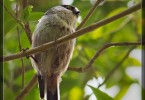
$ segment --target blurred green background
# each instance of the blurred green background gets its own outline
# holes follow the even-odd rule
[[[106,83],[98,89],[107,94],[116,100],[141,100],[141,59],[140,61],[141,53],[141,46],[135,46],[137,47],[131,50],[132,46],[121,46],[119,47],[112,47],[105,50],[95,61],[93,65],[91,70],[81,73],[73,71],[68,71],[63,75],[61,84],[60,86],[61,100],[97,100],[93,91],[98,91],[88,86],[90,85],[96,88],[101,84],[110,71],[118,64],[119,68],[114,72]],[[141,39],[141,10],[140,10],[127,16],[115,21],[89,33],[84,35],[77,38],[77,40],[73,56],[71,61],[69,67],[85,67],[96,52],[104,45],[108,43],[117,42],[135,42]],[[18,3],[20,11],[18,19],[24,22],[29,22],[30,28],[32,32],[33,32],[39,18],[50,8],[57,5],[64,4],[70,4],[76,6],[81,11],[81,15],[79,16],[77,26],[79,25],[95,2],[95,0],[28,0],[28,5],[27,9],[21,9],[24,0],[4,0],[5,6],[10,10],[13,15],[15,15],[15,8]],[[22,91],[22,80],[21,69],[22,64],[20,59],[4,62],[4,100],[14,100],[18,94]],[[89,20],[84,26],[88,26],[96,22],[104,19],[119,13],[127,9],[134,4],[140,2],[140,0],[107,0],[103,3],[97,8]],[[9,14],[4,10],[4,55],[14,54],[20,51],[19,48],[17,28],[17,24]],[[24,58],[25,75],[24,82],[25,87],[35,74],[35,72],[32,68],[31,63],[29,59]],[[22,48],[31,48],[31,46],[24,30],[19,26],[20,34],[20,40]],[[39,100],[39,95],[38,86],[36,85],[29,93],[23,100]],[[120,65],[119,63],[127,53],[130,49],[129,55]],[[28,13],[31,8],[30,14]],[[102,98],[102,100],[108,100]]]

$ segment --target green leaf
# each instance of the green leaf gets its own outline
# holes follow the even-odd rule
[[[122,98],[127,92],[130,86],[131,85],[126,85],[122,87],[121,88],[121,89],[118,93],[114,98],[114,100],[118,100],[122,99]]]
[[[127,58],[125,62],[123,64],[125,67],[130,66],[136,66],[140,67],[141,65],[141,63],[139,62],[140,61],[135,58],[130,57],[128,58]]]
[[[25,19],[32,13],[32,9],[33,7],[34,6],[30,5],[28,6],[24,9],[24,13],[23,18]]]
[[[34,12],[32,13],[28,16],[26,20],[29,21],[37,21],[45,14],[41,12]]]
[[[95,88],[89,85],[90,89],[91,88],[97,99],[98,100],[112,100],[114,99],[107,94],[103,92],[97,88]]]
[[[115,15],[118,14],[118,13],[123,11],[127,9],[127,7],[120,7],[122,8],[115,9],[115,10],[110,12],[107,17],[110,17]]]
[[[4,25],[4,31],[6,35],[9,31],[10,31],[15,27],[16,27],[17,24],[15,20],[13,19],[11,19],[7,21]]]

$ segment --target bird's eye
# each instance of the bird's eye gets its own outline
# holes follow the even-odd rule
[[[71,7],[70,6],[66,6],[67,9],[71,9]]]
[[[65,5],[61,5],[65,8],[71,10],[72,9],[71,6]]]

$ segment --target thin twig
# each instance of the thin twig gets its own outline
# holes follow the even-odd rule
[[[37,75],[35,75],[32,79],[22,91],[16,98],[15,100],[23,100],[24,96],[27,95],[30,90],[36,85],[37,81]]]
[[[92,7],[84,19],[81,23],[77,28],[76,30],[78,30],[84,26],[87,21],[88,21],[90,17],[98,6],[99,6],[100,3],[104,1],[105,0],[97,0],[93,7]]]
[[[24,29],[26,33],[29,33],[27,29],[25,29],[25,28],[21,22],[11,13],[5,5],[1,2],[1,3],[4,7],[5,10],[14,20],[15,21],[23,28],[21,29]],[[31,43],[31,37],[30,39],[28,35],[29,42]]]
[[[24,62],[23,58],[21,58],[22,68],[21,66],[22,78],[22,90],[24,87],[24,72],[25,74]],[[22,51],[22,48],[20,40],[20,33],[18,25],[17,28],[18,38],[19,50]],[[18,10],[18,4],[16,4],[16,8],[15,9],[16,13],[15,11],[16,17],[17,19],[19,17]]]
[[[28,38],[29,38],[30,42],[31,43],[32,43],[32,39],[31,36],[32,38],[32,33],[29,25],[29,21],[28,23],[27,21],[23,23],[25,28],[27,31],[26,33]],[[22,0],[22,10],[24,10],[29,4],[28,0]]]
[[[29,24],[29,22],[25,22],[24,25],[24,26],[27,31],[26,33],[28,38],[29,38],[30,42],[31,45],[32,41],[32,34]]]
[[[21,72],[22,69],[18,67],[20,66],[15,66],[18,68],[14,71],[14,77],[13,75],[14,79],[14,80],[18,78],[22,73]],[[32,70],[33,68],[31,65],[29,66],[25,66],[25,73],[28,71]]]
[[[75,68],[70,68],[69,66],[68,70],[72,71],[81,72],[85,72],[89,70],[87,69],[90,69],[95,60],[96,60],[103,51],[110,47],[115,46],[122,46],[135,45],[141,45],[141,42],[133,42],[135,43],[131,42],[132,43],[127,42],[123,42],[121,43],[110,43],[105,45],[100,49],[99,49],[93,57],[85,67]]]
[[[22,76],[22,90],[24,87],[24,75],[25,71],[24,62],[23,58],[21,58],[22,67],[21,70],[22,74],[21,72]],[[20,40],[20,35],[18,26],[17,25],[18,38],[19,44],[19,48],[21,52],[22,50]]]
[[[128,57],[130,53],[136,46],[133,46],[133,47],[128,50],[128,51],[118,64],[110,71],[109,72],[106,76],[104,81],[98,86],[98,88],[105,84],[110,78],[114,73],[121,65]]]
[[[125,16],[134,12],[140,9],[141,7],[141,3],[140,3],[136,5],[116,15],[111,17],[98,22],[85,28],[81,29],[77,31],[72,34],[64,36],[65,37],[60,38],[56,41],[51,41],[53,42],[46,43],[42,45],[29,50],[25,52],[21,52],[7,56],[4,56],[4,61],[8,61],[20,58],[31,55],[32,54],[40,52],[45,51],[49,48],[53,46],[55,44],[57,44],[68,41],[68,40],[73,39],[87,33],[88,32],[89,32],[98,28],[114,21]]]

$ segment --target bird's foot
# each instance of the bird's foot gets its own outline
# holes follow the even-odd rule
[[[26,48],[21,49],[21,50],[23,53],[27,51],[28,50],[30,49],[28,47]],[[27,58],[28,60],[30,56],[29,55],[25,57]]]

